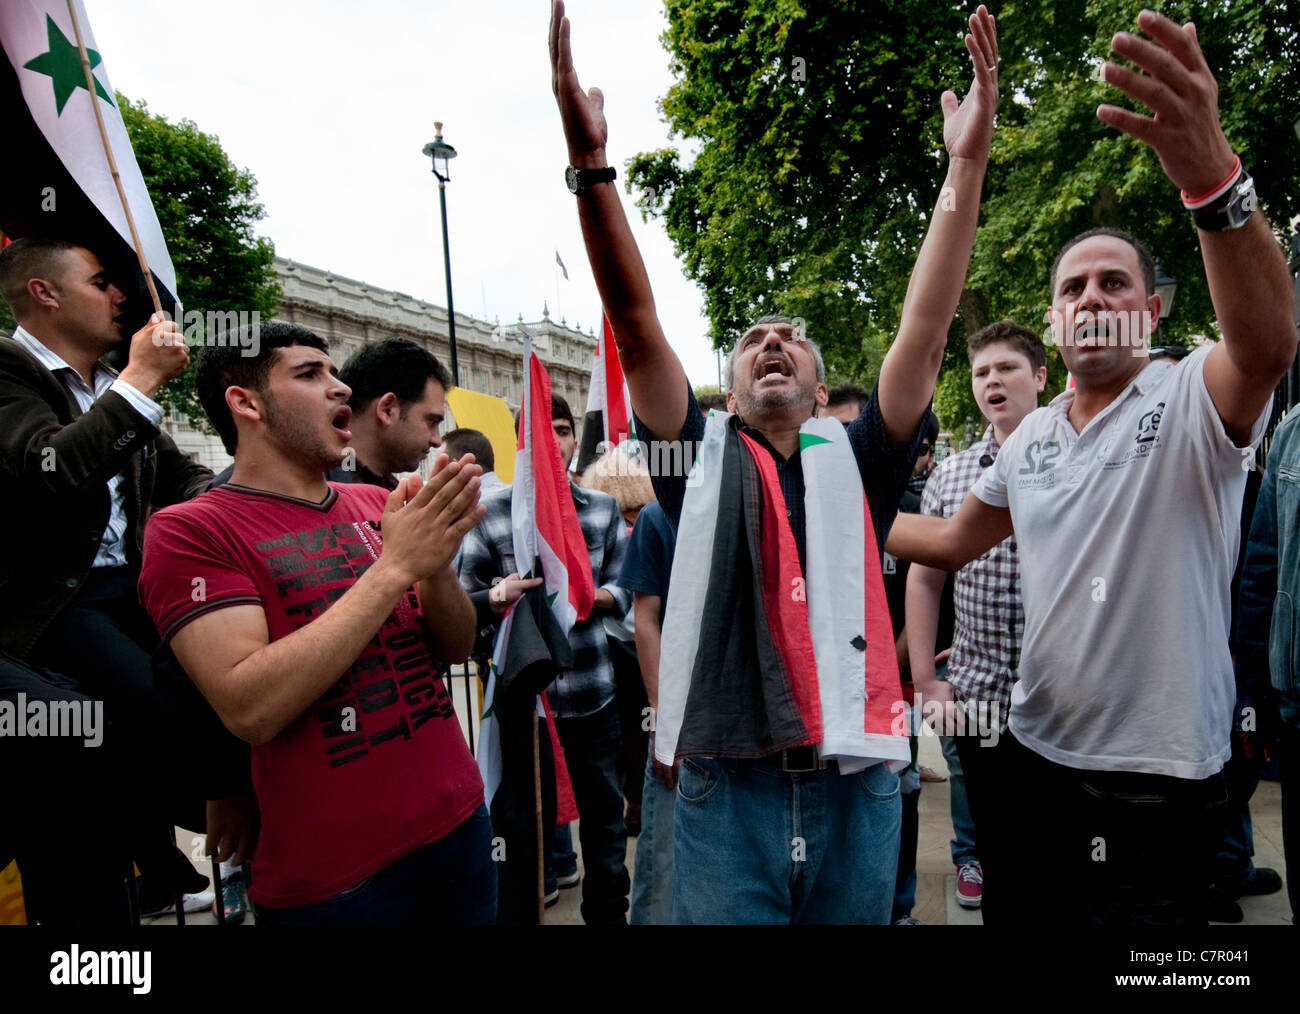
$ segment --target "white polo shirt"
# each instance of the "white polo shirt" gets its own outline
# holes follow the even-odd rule
[[[1017,684],[1012,692],[1010,728],[1018,740],[1050,760],[1074,768],[1147,772],[1199,780],[1217,772],[1229,756],[1235,688],[1229,649],[1230,586],[1238,551],[1243,493],[1253,450],[1236,446],[1226,434],[1204,382],[1205,347],[1179,362],[1153,361],[1078,434],[1066,416],[1075,394],[1069,390],[1025,418],[972,490],[986,504],[1010,508],[1017,538],[1026,624]],[[1251,448],[1261,439],[1270,414],[1267,407],[1252,426]]]

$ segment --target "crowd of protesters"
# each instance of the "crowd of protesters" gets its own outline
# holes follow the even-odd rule
[[[0,253],[0,288],[19,326],[0,346],[0,502],[16,538],[0,578],[0,705],[104,711],[101,750],[64,737],[0,735],[13,793],[0,859],[18,858],[30,919],[55,926],[115,926],[197,895],[206,880],[175,845],[174,825],[206,834],[206,851],[246,884],[259,924],[533,923],[538,905],[581,883],[581,915],[589,924],[913,923],[919,784],[916,741],[924,722],[942,737],[951,779],[956,901],[993,924],[1191,924],[1240,920],[1237,897],[1281,890],[1279,874],[1251,863],[1249,800],[1266,754],[1280,760],[1286,859],[1293,872],[1300,699],[1296,643],[1300,462],[1294,417],[1275,430],[1262,479],[1248,477],[1271,416],[1272,392],[1296,354],[1290,276],[1246,173],[1219,126],[1215,85],[1193,29],[1146,11],[1112,46],[1146,73],[1106,64],[1104,78],[1155,115],[1101,106],[1100,119],[1149,146],[1194,219],[1223,339],[1179,359],[1149,354],[1160,310],[1153,257],[1131,232],[1096,227],[1065,242],[1047,273],[1052,335],[1074,384],[1041,408],[1048,355],[1036,331],[1006,320],[967,337],[973,395],[988,425],[978,441],[938,462],[933,393],[972,251],[998,101],[997,26],[983,6],[969,19],[970,91],[942,96],[947,170],[875,388],[830,387],[821,351],[800,320],[764,315],[735,339],[716,401],[697,400],[658,320],[650,283],[608,167],[602,94],[579,86],[562,2],[555,0],[550,31],[552,77],[588,259],[617,343],[640,439],[686,449],[667,470],[625,443],[576,474],[577,424],[564,399],[552,398],[551,425],[595,587],[592,609],[556,641],[537,575],[517,573],[512,492],[495,474],[492,443],[466,427],[440,436],[452,377],[430,354],[400,339],[370,344],[338,370],[323,339],[294,323],[261,324],[258,342],[204,347],[196,358],[197,395],[234,464],[219,477],[185,457],[163,431],[158,389],[185,370],[190,355],[176,325],[156,317],[129,336],[122,293],[93,251],[66,239],[20,238]],[[541,867],[507,851],[446,683],[448,667],[485,654],[511,609],[554,672],[543,711],[553,733]],[[560,788],[576,806],[580,866]],[[119,374],[100,359],[123,344],[130,352]]]

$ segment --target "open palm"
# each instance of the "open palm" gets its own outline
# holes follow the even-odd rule
[[[940,99],[944,117],[943,139],[950,158],[987,159],[991,144],[994,117],[999,98],[997,78],[999,57],[995,20],[982,4],[969,20],[970,33],[964,39],[971,56],[974,74],[972,82],[964,100],[959,102],[954,92],[946,90]]]

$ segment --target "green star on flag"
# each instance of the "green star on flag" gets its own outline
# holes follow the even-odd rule
[[[24,64],[24,68],[49,76],[53,84],[57,113],[61,114],[67,102],[77,88],[86,89],[85,74],[79,49],[62,32],[47,13],[46,18],[49,50]],[[92,76],[97,94],[112,106],[113,101],[98,79]],[[92,70],[101,63],[101,57],[96,51],[88,49],[87,53]]]

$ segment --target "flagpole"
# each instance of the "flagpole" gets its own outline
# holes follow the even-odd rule
[[[162,315],[163,309],[125,191],[107,132],[102,112],[98,104],[95,88],[95,83],[88,54],[81,31],[75,7],[75,0],[66,0],[80,54],[88,92],[109,166],[124,212],[142,273],[156,313]]]
[[[539,721],[536,705],[532,709],[532,737],[534,784],[537,861],[536,884],[538,925],[545,925],[544,847],[543,826],[543,813],[540,772]]]

